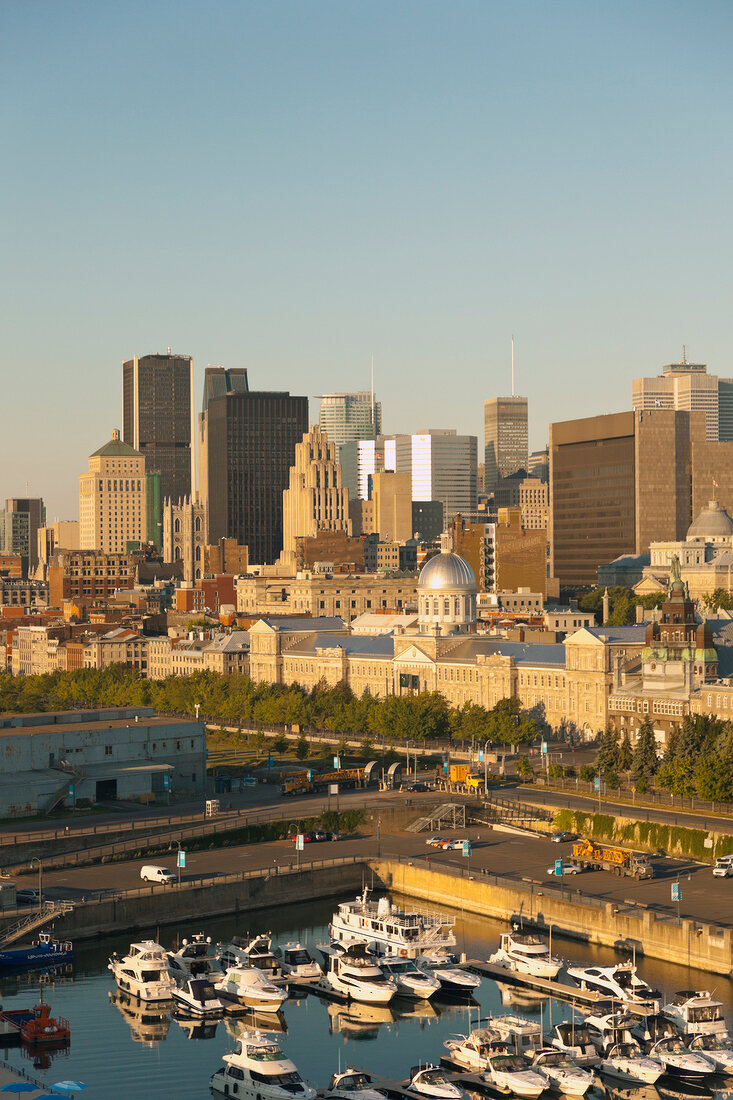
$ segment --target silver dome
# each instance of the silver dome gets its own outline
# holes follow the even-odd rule
[[[461,589],[472,592],[476,592],[477,586],[473,571],[469,565],[462,557],[450,552],[441,552],[426,563],[420,574],[418,585],[419,590],[437,591],[446,589],[450,590]]]
[[[709,502],[707,507],[700,513],[689,528],[687,534],[687,539],[700,538],[704,539],[729,538],[733,533],[733,521],[726,511],[720,505],[718,501],[714,500]]]

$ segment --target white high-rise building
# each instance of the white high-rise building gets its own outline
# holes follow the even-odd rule
[[[476,436],[460,435],[454,430],[430,429],[416,434],[395,436],[395,468],[397,473],[410,472],[412,477],[412,500],[419,502],[438,500],[444,504],[444,525],[457,513],[473,513],[477,507],[477,481],[478,473],[477,456],[478,442]]]
[[[377,473],[395,471],[395,437],[381,437],[374,439],[362,439],[353,441],[340,447],[340,461],[343,485],[348,489],[350,498],[366,500],[370,498],[370,479]]]
[[[632,405],[635,410],[649,410],[657,408],[684,410],[703,410],[706,415],[706,439],[712,441],[733,441],[733,380],[708,374],[706,364],[688,362],[683,348],[683,358],[681,363],[664,365],[662,376],[635,378],[632,384]]]
[[[380,434],[382,425],[381,403],[376,401],[372,391],[361,391],[350,393],[332,393],[322,395],[319,416],[319,426],[327,435],[330,442],[336,446],[336,460],[341,461],[340,449],[346,444],[359,440],[375,439]]]

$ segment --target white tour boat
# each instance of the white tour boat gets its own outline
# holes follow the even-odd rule
[[[323,976],[323,971],[319,963],[314,960],[306,948],[299,942],[283,944],[275,948],[273,954],[278,961],[286,977],[301,982],[308,982],[317,981]]]
[[[600,1066],[601,1073],[624,1083],[633,1085],[644,1084],[653,1085],[664,1072],[662,1064],[657,1060],[643,1054],[637,1042],[623,1042],[611,1046]]]
[[[229,967],[221,978],[214,986],[217,993],[225,1000],[234,1001],[259,1012],[277,1012],[287,998],[287,991],[277,986],[258,968],[246,967]]]
[[[649,1050],[649,1056],[659,1061],[662,1065],[665,1073],[671,1076],[703,1081],[715,1073],[715,1066],[713,1061],[705,1055],[691,1052],[679,1037],[661,1039]]]
[[[552,1046],[571,1057],[580,1066],[595,1065],[599,1062],[600,1057],[591,1039],[590,1034],[584,1022],[571,1021],[562,1021],[554,1027],[551,1040]]]
[[[321,984],[345,994],[352,999],[366,1004],[387,1005],[397,993],[396,983],[384,973],[375,957],[367,952],[365,943],[333,943],[329,949],[322,949],[327,960],[328,968]]]
[[[173,991],[172,997],[179,1009],[190,1015],[201,1017],[223,1016],[224,1006],[209,978],[188,978],[184,984]]]
[[[481,986],[481,979],[478,975],[455,966],[455,956],[446,950],[437,950],[420,956],[415,960],[420,969],[432,975],[439,981],[441,992],[453,997],[469,997]]]
[[[520,1097],[537,1098],[548,1086],[548,1078],[538,1069],[529,1067],[526,1060],[519,1055],[509,1051],[503,1043],[495,1043],[490,1050],[488,1060],[488,1076],[495,1087],[501,1091],[508,1092]]]
[[[675,1024],[679,1032],[686,1035],[705,1035],[709,1034],[728,1035],[724,1014],[724,1006],[722,1002],[714,998],[708,990],[684,990],[676,992],[669,1002],[663,1006],[662,1013]]]
[[[441,983],[437,978],[419,969],[412,959],[394,958],[390,956],[386,956],[380,959],[380,966],[384,973],[395,982],[398,995],[412,999],[427,1000],[441,989]]]
[[[583,1096],[594,1083],[594,1074],[576,1064],[573,1058],[553,1047],[540,1047],[532,1052],[530,1063],[531,1068],[535,1069],[546,1077],[550,1086],[560,1093],[572,1096]]]
[[[630,962],[604,967],[569,967],[567,973],[577,981],[581,988],[596,991],[601,996],[617,1000],[652,1005],[660,1003],[660,993],[654,990],[642,979],[638,977],[636,965]]]
[[[324,1093],[326,1100],[386,1100],[386,1094],[377,1089],[373,1086],[372,1079],[368,1073],[348,1066],[345,1071],[332,1074],[328,1087]]]
[[[697,1036],[689,1042],[689,1050],[693,1053],[700,1053],[714,1063],[717,1072],[728,1076],[733,1075],[733,1041],[730,1037],[713,1034],[702,1034]]]
[[[179,949],[167,951],[169,969],[180,983],[189,978],[209,977],[213,974],[220,972],[215,955],[211,947],[211,937],[206,938],[203,933],[193,933],[189,939],[184,938]]]
[[[456,921],[447,915],[414,909],[403,910],[393,905],[387,897],[370,900],[368,886],[356,901],[340,903],[329,927],[330,938],[334,941],[345,943],[365,940],[379,954],[391,954],[400,957],[416,958],[442,947],[453,947],[456,942],[452,929]]]
[[[443,1069],[432,1065],[411,1067],[409,1083],[406,1087],[408,1091],[415,1093],[430,1100],[467,1100],[467,1093],[455,1083],[451,1082]]]
[[[151,1002],[169,1000],[177,986],[176,981],[169,971],[167,953],[161,945],[151,940],[131,944],[128,954],[121,957],[115,953],[109,958],[108,969],[112,972],[119,988],[129,994],[142,1000]]]
[[[487,960],[493,964],[515,972],[552,980],[556,977],[562,967],[562,960],[552,956],[543,936],[535,934],[527,934],[514,931],[506,933],[502,933],[498,950]]]
[[[286,1056],[275,1040],[257,1031],[248,1031],[242,1033],[236,1044],[235,1052],[223,1055],[224,1066],[215,1072],[210,1079],[210,1086],[213,1091],[229,1096],[251,1100],[315,1100],[316,1090],[304,1082],[293,1062]]]
[[[451,1037],[444,1042],[444,1046],[447,1050],[450,1058],[454,1063],[474,1073],[480,1073],[488,1070],[489,1058],[493,1044],[499,1041],[499,1034],[490,1028],[476,1028],[467,1035],[456,1035]]]
[[[258,934],[260,935],[242,937],[234,936],[230,943],[217,945],[217,957],[222,969],[235,966],[240,968],[249,966],[255,967],[265,973],[269,980],[275,984],[284,984],[286,978],[280,962],[271,951],[271,934]]]

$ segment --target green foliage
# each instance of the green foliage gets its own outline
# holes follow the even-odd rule
[[[608,771],[615,771],[619,765],[619,734],[617,729],[613,727],[607,727],[602,736],[596,760],[597,771],[605,776]]]
[[[548,768],[548,774],[550,778],[561,778],[563,775],[563,767],[558,763],[551,763]]]
[[[637,742],[632,759],[632,775],[637,779],[642,776],[650,780],[655,774],[659,765],[654,730],[651,720],[647,717],[643,721],[639,729]]]
[[[596,776],[597,772],[596,768],[594,766],[587,764],[582,764],[579,769],[579,778],[585,782],[593,782]]]
[[[283,734],[279,734],[273,741],[272,747],[275,753],[282,754],[286,752],[288,747],[288,740]]]
[[[733,610],[733,594],[729,593],[725,588],[718,587],[713,592],[704,594],[701,598],[703,602],[710,609],[716,609]]]
[[[309,744],[305,735],[301,734],[296,743],[295,753],[298,760],[304,760],[308,757],[309,751]]]
[[[572,765],[568,765],[564,767],[564,776],[567,778],[575,778],[577,774],[576,767]]]
[[[619,777],[616,771],[612,769],[610,769],[604,773],[603,781],[606,787],[611,790],[617,790],[620,786],[620,782]]]
[[[360,756],[365,759],[371,759],[374,754],[374,749],[373,744],[369,737],[365,736],[360,744],[359,749]]]
[[[527,779],[533,776],[533,769],[526,757],[520,756],[516,764],[516,768],[517,774],[524,779]]]
[[[631,769],[633,756],[633,753],[627,729],[624,734],[624,737],[618,748],[617,765],[619,771],[627,772]]]

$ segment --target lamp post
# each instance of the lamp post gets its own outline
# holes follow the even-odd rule
[[[379,817],[377,823],[377,858],[381,858],[381,817]]]
[[[180,855],[181,847],[181,843],[180,839],[175,839],[171,841],[171,849],[175,844],[177,847],[177,870],[178,884],[180,887],[181,878]]]
[[[489,794],[488,793],[487,770],[487,755],[488,745],[491,744],[491,740],[489,739],[485,741],[483,753],[484,753],[484,779],[485,795]]]
[[[41,910],[43,905],[42,884],[42,877],[43,865],[42,860],[38,857],[33,857],[30,861],[31,867],[34,863],[38,863],[38,879],[39,885],[38,889],[39,899],[39,911]]]
[[[414,739],[409,739],[406,743],[406,750],[407,772],[407,778],[409,781],[410,775],[410,768],[409,747],[414,744]]]

